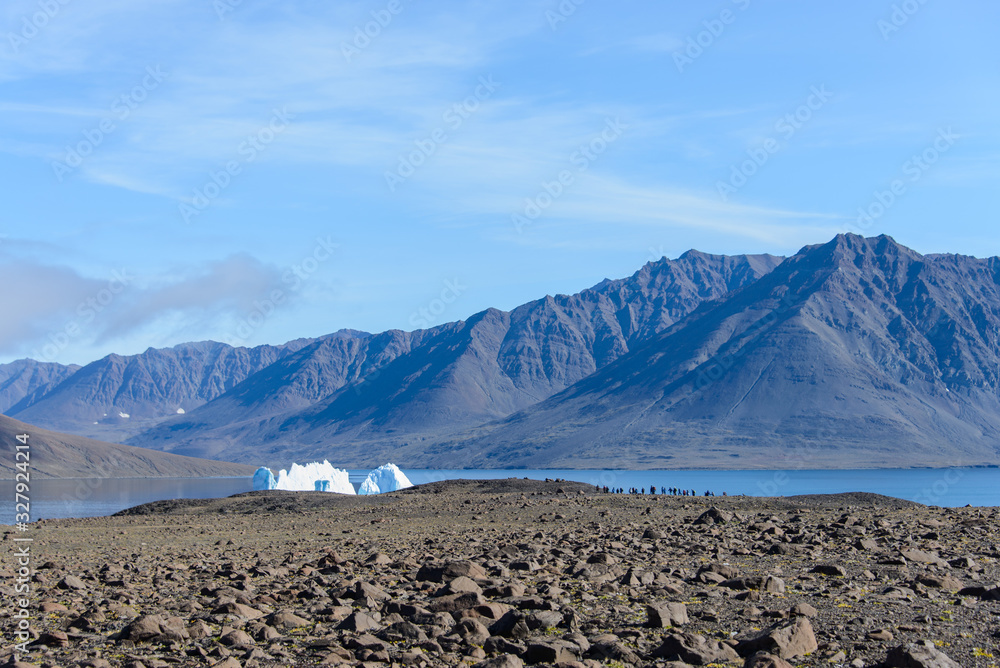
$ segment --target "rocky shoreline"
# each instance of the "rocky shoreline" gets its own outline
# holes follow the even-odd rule
[[[995,508],[934,508],[869,494],[776,498],[647,496],[597,493],[589,484],[512,480],[438,482],[380,496],[352,497],[318,493],[256,492],[218,500],[166,501],[131,509],[112,517],[38,522],[26,534],[4,533],[10,555],[15,536],[33,536],[32,651],[15,665],[155,668],[179,666],[472,666],[512,668],[523,665],[606,666],[782,666],[997,667],[1000,614],[1000,546],[995,532],[1000,514]],[[9,557],[3,569],[5,627],[13,628],[14,567]],[[0,659],[15,666],[10,632]]]

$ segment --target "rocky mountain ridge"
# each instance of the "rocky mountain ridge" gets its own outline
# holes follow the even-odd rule
[[[163,415],[125,434],[131,444],[188,455],[266,464],[328,458],[343,466],[369,467],[390,459],[407,467],[657,468],[690,466],[724,468],[929,466],[996,464],[1000,457],[1000,259],[939,254],[921,255],[887,237],[840,235],[828,243],[805,247],[793,257],[708,255],[694,251],[648,264],[629,278],[604,281],[577,294],[545,297],[507,312],[491,308],[464,320],[413,332],[345,333],[273,347],[227,349],[219,344],[194,344],[217,353],[210,363],[189,364],[184,382],[148,371],[169,369],[150,360],[177,359],[156,350],[126,364],[111,357],[72,373],[16,414],[47,426],[100,396],[147,400],[142,388],[155,381],[146,404],[197,397],[185,414]],[[227,360],[241,360],[240,373],[226,376]]]

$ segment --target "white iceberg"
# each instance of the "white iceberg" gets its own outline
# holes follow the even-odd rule
[[[367,495],[395,491],[413,486],[403,472],[394,464],[388,463],[370,472],[359,488],[358,494]]]
[[[260,467],[255,473],[253,477],[253,489],[254,491],[275,489],[276,481],[272,472],[267,467]]]
[[[323,491],[345,494],[355,494],[354,486],[350,483],[348,471],[335,468],[325,459],[322,463],[314,462],[303,465],[293,463],[288,471],[280,469],[274,489],[296,491],[314,491],[321,488],[325,488]],[[329,485],[318,485],[322,481],[326,481]]]

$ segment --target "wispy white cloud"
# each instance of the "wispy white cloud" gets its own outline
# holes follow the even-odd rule
[[[0,280],[6,285],[17,285],[18,289],[5,291],[2,302],[5,312],[18,314],[16,318],[7,318],[0,322],[0,356],[26,354],[38,359],[56,360],[62,358],[67,348],[82,349],[97,344],[126,340],[141,331],[158,328],[160,335],[167,337],[196,323],[202,326],[238,320],[254,309],[259,300],[277,290],[282,291],[281,307],[292,306],[295,296],[283,280],[283,270],[246,255],[237,254],[199,267],[186,267],[165,275],[151,275],[126,266],[112,271],[103,277],[86,276],[69,267],[30,261],[0,261]]]
[[[147,50],[148,60],[118,64],[141,77],[147,64],[170,72],[167,81],[144,98],[127,120],[115,123],[114,137],[85,161],[78,171],[88,180],[147,193],[173,188],[175,197],[181,197],[193,166],[229,160],[247,135],[257,132],[275,106],[290,109],[300,121],[269,154],[291,163],[303,160],[320,160],[334,164],[352,164],[373,152],[371,148],[404,136],[433,118],[443,101],[460,97],[463,71],[473,83],[493,49],[531,30],[523,12],[480,7],[471,16],[438,12],[431,17],[418,6],[409,6],[358,54],[346,58],[342,47],[354,41],[354,28],[372,19],[361,5],[321,9],[315,17],[279,13],[266,22],[253,20],[254,13],[241,7],[223,21],[192,21],[190,7],[172,20],[165,17],[159,30],[165,33],[187,30],[191,52]],[[56,160],[95,122],[108,115],[110,103],[137,85],[122,73],[100,91],[87,91],[96,106],[86,107],[26,101],[0,106],[0,111],[15,115],[14,125],[58,138],[51,122],[40,128],[36,120],[39,114],[69,117],[60,126],[66,128],[63,141],[50,146],[41,159]],[[62,38],[89,53],[85,61],[116,56],[102,41],[107,36],[99,28],[112,12],[91,12],[75,39]],[[44,70],[54,75],[73,72],[79,60],[72,65],[48,62]],[[129,31],[131,13],[120,7],[116,19]],[[50,30],[65,30],[52,21]]]
[[[307,18],[299,8],[270,9],[266,23],[251,8],[239,6],[221,22],[194,16],[190,5],[164,0],[159,8],[183,9],[173,21],[163,12],[163,32],[185,28],[192,47],[188,55],[167,62],[154,51],[147,55],[171,74],[78,170],[84,180],[187,202],[208,171],[237,156],[240,145],[264,125],[275,107],[287,108],[296,118],[262,158],[296,168],[311,164],[358,168],[371,174],[375,192],[384,173],[431,131],[443,125],[443,113],[470,94],[480,76],[491,74],[499,52],[534,31],[547,29],[542,2],[504,11],[478,3],[462,14],[410,5],[364,47],[345,57],[344,45],[354,46],[355,29],[372,20],[364,3],[316,9]],[[564,168],[576,142],[587,142],[608,116],[624,115],[631,120],[633,134],[691,153],[690,141],[678,129],[688,124],[755,113],[757,109],[669,110],[659,106],[573,104],[523,95],[500,75],[501,89],[456,130],[406,187],[409,195],[452,211],[498,213],[532,193],[539,180]],[[666,186],[660,191],[589,182],[585,205],[561,204],[562,214],[590,220],[638,216],[631,224],[674,224],[745,233],[747,228],[729,220],[735,213],[714,210],[677,186]],[[88,11],[72,42],[97,59],[110,17],[126,23],[137,14],[118,4],[113,11]],[[0,107],[0,112],[27,114],[36,107],[51,115],[85,118],[96,111],[76,106],[22,102]],[[649,52],[672,51],[678,38],[660,32],[629,38],[626,48]],[[753,215],[759,234],[776,235],[766,221],[776,213],[764,208]],[[107,89],[102,99],[112,100],[133,84],[124,76],[124,84]],[[75,119],[78,130],[67,133],[66,143],[74,140],[90,121]],[[66,146],[54,146],[44,158],[57,159]],[[703,145],[696,152],[707,157],[712,151]]]
[[[0,283],[18,288],[4,290],[3,309],[10,317],[0,318],[0,355],[20,352],[23,345],[63,331],[65,323],[78,318],[77,310],[104,287],[106,281],[81,277],[73,269],[21,261],[0,262]]]
[[[841,231],[843,218],[835,214],[788,210],[722,202],[715,194],[700,193],[664,186],[628,183],[607,174],[576,175],[574,184],[537,218],[518,228],[511,219],[511,213],[522,213],[524,200],[512,207],[509,202],[496,201],[496,213],[498,222],[502,220],[501,238],[510,242],[539,246],[561,247],[567,241],[559,237],[559,230],[570,224],[577,243],[590,238],[592,244],[600,244],[607,236],[606,230],[613,227],[619,235],[646,229],[665,232],[684,230],[709,231],[732,238],[741,238],[768,243],[777,248],[794,249],[808,242],[831,237]],[[557,231],[550,235],[550,223]],[[542,191],[538,187],[531,197]]]

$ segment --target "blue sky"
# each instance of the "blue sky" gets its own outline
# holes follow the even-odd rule
[[[752,0],[687,3],[527,0],[517,3],[393,0],[330,2],[246,0],[24,0],[8,0],[0,10],[0,171],[6,203],[0,210],[0,277],[5,287],[0,362],[27,356],[70,364],[206,338],[254,346],[351,328],[373,331],[416,328],[459,319],[491,306],[507,309],[546,294],[574,292],[607,278],[629,275],[649,260],[694,248],[711,253],[790,253],[844,231],[890,235],[918,251],[1000,256],[997,213],[1000,6],[983,0],[812,3]]]

